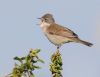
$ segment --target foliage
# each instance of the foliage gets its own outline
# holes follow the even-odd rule
[[[63,77],[61,73],[61,70],[63,70],[62,67],[63,64],[62,61],[61,55],[58,49],[56,52],[57,53],[54,53],[51,57],[50,72],[51,71],[52,72],[52,76],[55,77]]]
[[[36,49],[36,50],[31,49],[28,55],[24,57],[19,58],[21,57],[16,57],[13,59],[21,63],[17,64],[19,63],[16,64],[15,62],[15,67],[13,68],[12,73],[6,76],[7,77],[35,77],[35,74],[34,76],[33,71],[36,69],[40,69],[40,66],[34,65],[39,62],[43,63],[45,62],[38,57],[38,53],[40,52],[40,49]]]

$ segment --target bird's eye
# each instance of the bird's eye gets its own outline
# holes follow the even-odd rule
[[[47,18],[44,20],[47,21]]]

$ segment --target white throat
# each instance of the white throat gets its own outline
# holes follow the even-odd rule
[[[44,33],[46,30],[50,25],[50,24],[45,22],[41,22],[40,25],[40,26],[42,29]]]
[[[41,22],[40,25],[41,28],[50,26],[50,24],[45,22]]]

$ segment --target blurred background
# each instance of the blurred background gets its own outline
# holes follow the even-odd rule
[[[92,48],[76,43],[71,43],[63,45],[60,50],[63,60],[63,69],[62,73],[64,77],[100,77],[100,0],[52,0],[0,0],[0,77],[3,77],[11,72],[15,62],[12,57],[18,56],[22,56],[27,55],[28,51],[29,53],[30,48],[31,48],[35,49],[40,47],[41,51],[39,55],[45,62],[45,64],[39,64],[42,68],[43,69],[33,71],[35,72],[36,77],[51,77],[51,72],[49,71],[50,57],[56,50],[56,47],[48,41],[46,37],[44,35],[39,26],[37,25],[39,21],[40,20],[36,19],[47,13],[52,13],[57,23],[69,28],[79,35],[80,38],[87,41],[91,42],[95,45],[91,47]]]

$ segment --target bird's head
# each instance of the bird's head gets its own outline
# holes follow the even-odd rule
[[[41,22],[44,22],[50,24],[54,23],[55,21],[53,17],[53,15],[48,13],[48,14],[43,15],[41,18],[37,18],[41,20]]]

